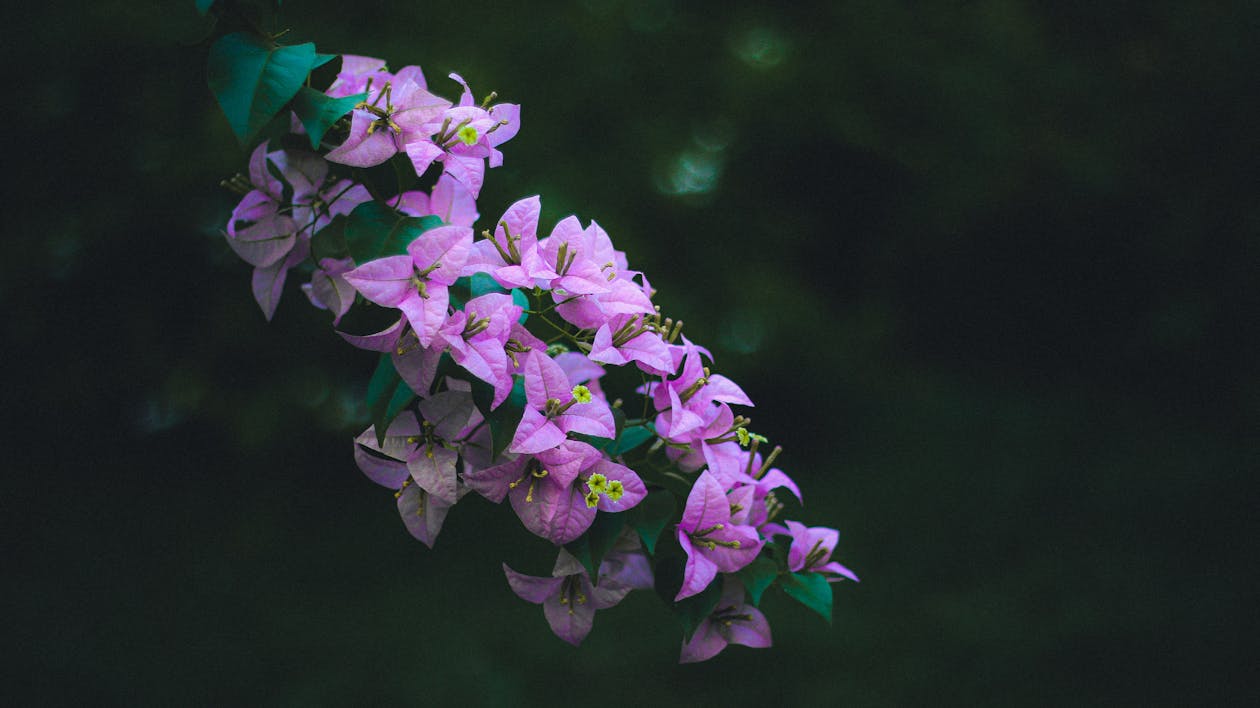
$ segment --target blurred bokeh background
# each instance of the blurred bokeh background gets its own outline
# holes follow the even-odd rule
[[[542,193],[546,225],[569,213],[598,220],[659,289],[658,300],[756,401],[755,428],[786,448],[780,463],[805,489],[804,520],[841,529],[838,557],[865,579],[837,587],[833,627],[777,595],[765,600],[777,647],[763,652],[734,647],[706,665],[677,667],[678,634],[666,609],[648,592],[601,614],[581,651],[552,637],[538,608],[514,598],[498,564],[543,574],[553,553],[504,510],[472,497],[455,509],[433,552],[407,536],[390,496],[356,471],[349,439],[367,424],[361,401],[374,356],[346,347],[292,285],[271,324],[249,297],[249,272],[218,235],[233,199],[216,185],[246,161],[204,85],[204,23],[188,2],[36,3],[7,11],[3,54],[9,79],[0,300],[4,313],[4,581],[5,703],[104,705],[558,705],[1224,705],[1253,699],[1260,366],[1258,362],[1260,10],[1256,2],[713,2],[589,0],[550,3],[284,2],[291,41],[422,65],[433,88],[455,97],[450,70],[523,106],[523,126],[479,200],[486,219],[523,195]]]

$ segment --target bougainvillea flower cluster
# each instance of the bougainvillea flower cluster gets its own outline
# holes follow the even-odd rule
[[[708,350],[684,337],[682,322],[664,316],[655,290],[599,224],[572,216],[544,225],[540,196],[525,196],[484,222],[477,201],[487,170],[503,164],[502,148],[520,129],[522,109],[489,96],[479,102],[461,76],[450,75],[457,101],[436,94],[416,65],[390,71],[383,59],[345,55],[320,92],[315,69],[329,61],[311,48],[308,73],[273,121],[285,129],[263,136],[249,159],[247,172],[224,182],[242,197],[223,230],[228,245],[253,268],[253,292],[265,317],[272,318],[292,273],[302,273],[308,302],[331,313],[333,327],[349,344],[379,356],[367,390],[372,425],[354,440],[353,458],[367,478],[392,492],[405,529],[424,544],[434,546],[450,513],[471,496],[509,506],[525,531],[557,549],[551,574],[526,575],[504,558],[503,573],[513,594],[542,608],[555,635],[577,646],[591,633],[596,611],[611,608],[630,592],[655,590],[682,623],[681,662],[707,660],[731,644],[764,648],[771,644],[770,624],[757,605],[772,586],[830,619],[833,582],[859,579],[836,559],[838,532],[782,517],[803,495],[791,477],[775,465],[781,450],[750,429],[748,394],[718,370]],[[610,391],[606,374],[619,367],[633,371],[637,387]],[[211,84],[229,116],[240,96],[225,95],[231,76]],[[249,38],[228,34],[212,51],[212,66],[232,61],[214,54],[222,44],[249,47]],[[259,43],[270,54],[303,47],[278,48]]]

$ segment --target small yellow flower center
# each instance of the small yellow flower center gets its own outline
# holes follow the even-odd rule
[[[619,480],[610,480],[604,475],[600,473],[594,473],[588,478],[586,483],[589,491],[584,498],[589,509],[597,506],[601,495],[612,501],[618,501],[624,494],[623,483]]]
[[[593,398],[589,389],[583,385],[580,384],[573,387],[572,392],[573,397],[578,403],[583,404],[591,402]]]
[[[458,138],[466,145],[470,146],[475,144],[478,140],[479,134],[476,128],[470,125],[467,125],[460,128],[457,132]]]

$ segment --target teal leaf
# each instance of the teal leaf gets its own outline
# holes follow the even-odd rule
[[[494,390],[491,385],[479,379],[470,377],[470,381],[474,403],[486,419],[491,432],[491,461],[497,460],[511,442],[521,419],[527,401],[522,377],[516,375],[512,391],[499,407],[491,410],[490,406],[493,402]]]
[[[676,510],[676,504],[673,494],[665,490],[650,491],[638,505],[624,512],[626,522],[637,531],[645,547],[650,554],[655,554],[656,545],[661,533],[672,519]]]
[[[829,624],[832,620],[832,606],[833,602],[831,585],[823,575],[811,572],[792,573],[783,577],[782,586],[785,593],[806,607],[822,616]]]
[[[195,6],[198,14],[203,16],[206,15],[214,4],[215,0],[195,0]]]
[[[338,215],[327,225],[312,236],[311,241],[311,249],[312,257],[317,265],[324,258],[340,259],[347,257],[349,253],[345,239],[345,229],[347,218],[342,215]]]
[[[655,590],[664,599],[680,622],[684,635],[684,642],[689,641],[699,626],[714,610],[721,597],[722,581],[716,578],[704,591],[678,602],[672,601],[682,586],[685,568],[685,556],[670,555],[659,560],[655,568]]]
[[[582,433],[575,433],[571,432],[567,435],[572,439],[578,440],[601,450],[605,447],[614,443],[614,439]]]
[[[751,597],[754,606],[758,606],[761,598],[764,593],[775,581],[779,576],[779,569],[775,560],[762,556],[755,559],[751,564],[740,570],[737,574]]]
[[[440,225],[441,221],[437,216],[410,217],[402,214],[381,203],[373,201],[360,204],[351,212],[345,230],[345,241],[350,254],[357,266],[382,257],[405,254],[408,245],[425,231]]]
[[[518,320],[519,324],[524,324],[528,318],[528,311],[530,307],[530,302],[528,297],[522,290],[513,288],[511,292],[513,303],[521,307],[523,311]]]
[[[617,440],[604,449],[611,456],[623,455],[639,447],[656,436],[655,432],[648,424],[625,427],[622,431]]]
[[[336,121],[352,111],[357,104],[366,99],[367,93],[358,94],[341,98],[333,98],[303,85],[293,99],[293,108],[308,135],[312,149],[319,149],[321,141],[328,130]]]
[[[317,53],[311,69],[317,68],[326,64],[338,56],[335,54],[329,54]]]
[[[598,585],[598,569],[605,555],[610,551],[625,525],[625,513],[612,513],[600,511],[596,516],[590,528],[578,538],[565,545],[566,549],[584,565],[594,584]]]
[[[210,49],[208,60],[208,83],[239,142],[245,146],[274,117],[280,113],[303,85],[316,61],[315,45],[311,43],[289,46],[267,46],[262,39],[248,33],[234,33],[220,37]]]
[[[469,285],[472,297],[478,297],[485,294],[494,293],[501,293],[506,292],[504,288],[500,286],[490,274],[483,272],[475,272],[469,279]]]
[[[376,434],[378,445],[382,445],[388,428],[394,419],[414,398],[414,394],[397,373],[389,354],[382,354],[368,385],[367,405]]]

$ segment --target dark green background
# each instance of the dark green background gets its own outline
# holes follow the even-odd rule
[[[598,220],[660,291],[657,299],[757,402],[754,428],[787,448],[780,462],[805,488],[804,520],[842,529],[837,556],[865,579],[838,587],[831,628],[778,595],[765,600],[777,645],[771,650],[732,649],[705,665],[677,667],[678,632],[650,592],[603,613],[580,652],[550,635],[539,608],[514,598],[498,563],[536,574],[550,569],[551,551],[502,508],[471,498],[454,510],[434,552],[405,534],[388,493],[361,476],[350,457],[373,356],[344,346],[294,288],[267,325],[248,294],[249,271],[218,236],[233,199],[215,185],[245,163],[205,87],[203,31],[190,2],[36,3],[6,12],[5,226],[0,291],[4,314],[4,682],[0,692],[25,704],[472,705],[1221,705],[1254,699],[1258,370],[1260,8],[1253,2],[811,2],[776,8],[741,2],[392,3],[289,1],[283,19],[293,41],[423,65],[432,87],[453,97],[452,70],[524,107],[522,128],[479,200],[487,219],[521,196],[542,193],[546,225],[571,212]]]

